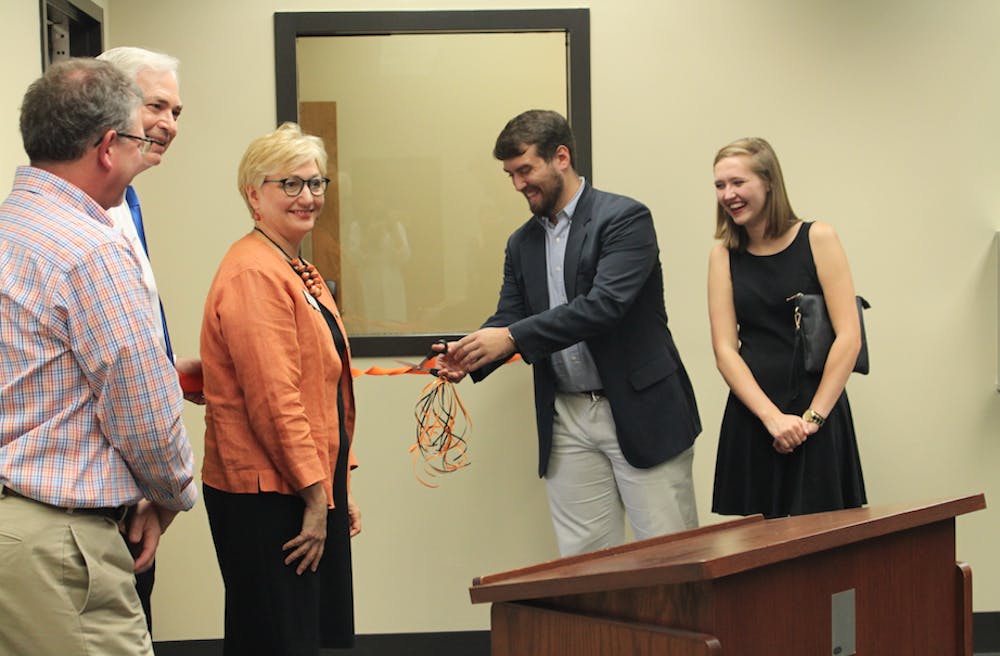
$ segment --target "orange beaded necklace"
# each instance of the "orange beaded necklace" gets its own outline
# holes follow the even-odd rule
[[[292,258],[285,252],[283,248],[261,229],[255,226],[254,230],[259,233],[275,247],[276,247],[290,265],[302,279],[305,286],[309,293],[315,298],[319,298],[323,292],[322,279],[315,266],[300,257]]]

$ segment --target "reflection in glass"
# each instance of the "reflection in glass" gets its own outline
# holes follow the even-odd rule
[[[495,309],[506,237],[530,215],[525,200],[515,192],[491,152],[495,137],[510,118],[527,108],[546,108],[566,113],[566,36],[561,32],[488,34],[418,34],[383,36],[298,37],[297,44],[299,102],[320,107],[331,118],[311,127],[307,112],[299,112],[304,128],[325,138],[331,156],[326,208],[314,237],[312,257],[326,277],[334,278],[345,324],[350,335],[463,334],[475,329]]]

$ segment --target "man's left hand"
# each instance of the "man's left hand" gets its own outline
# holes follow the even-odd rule
[[[505,359],[515,352],[515,346],[509,335],[508,328],[489,327],[478,330],[449,345],[449,354],[453,360],[457,360],[465,371],[474,371],[492,362]]]
[[[152,566],[155,559],[155,553],[163,530],[159,514],[154,504],[147,500],[143,499],[138,504],[135,509],[126,520],[125,536],[135,558],[134,571],[140,573],[147,571]]]

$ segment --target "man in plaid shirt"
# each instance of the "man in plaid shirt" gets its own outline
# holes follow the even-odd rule
[[[105,210],[120,203],[126,186],[146,165],[143,156],[153,144],[143,133],[139,109],[142,96],[136,85],[109,63],[78,59],[55,64],[28,89],[21,108],[21,133],[31,165],[17,168],[12,192],[0,207],[0,591],[0,654],[53,654],[152,655],[151,642],[133,582],[133,573],[151,564],[159,537],[178,511],[190,509],[196,500],[191,447],[181,420],[182,398],[175,371],[162,348],[141,291],[141,267],[132,249],[114,228]],[[132,539],[143,543],[142,553],[134,561],[118,533],[123,520]]]

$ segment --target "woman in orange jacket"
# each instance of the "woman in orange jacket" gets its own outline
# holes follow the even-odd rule
[[[315,268],[298,255],[302,240],[314,227],[325,200],[327,158],[321,139],[303,134],[297,124],[287,123],[250,144],[239,165],[238,186],[254,220],[253,229],[233,245],[222,260],[206,300],[201,333],[201,349],[206,405],[205,457],[202,472],[205,503],[225,588],[225,654],[317,655],[320,648],[352,646],[354,636],[350,541],[361,529],[360,513],[350,494],[349,473],[356,465],[351,448],[355,413],[347,338],[334,298]]]

